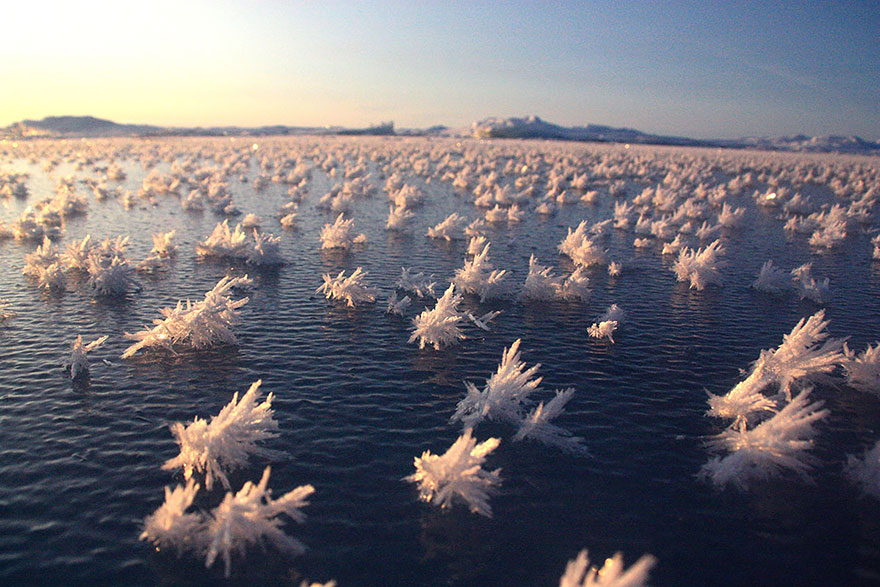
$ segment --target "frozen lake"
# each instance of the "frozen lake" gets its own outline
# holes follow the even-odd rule
[[[830,333],[859,353],[880,338],[880,262],[871,260],[878,216],[848,223],[847,237],[829,249],[809,245],[810,235],[784,230],[783,207],[756,205],[755,192],[807,195],[815,213],[834,203],[849,204],[878,183],[878,160],[867,158],[526,142],[301,137],[270,139],[187,139],[0,143],[0,173],[27,172],[28,196],[0,198],[0,217],[8,226],[69,175],[88,212],[64,219],[59,249],[75,239],[131,236],[126,255],[134,264],[149,255],[152,233],[174,230],[178,253],[164,269],[137,277],[142,287],[123,296],[94,296],[82,279],[69,278],[64,293],[44,292],[21,271],[39,241],[0,240],[0,296],[16,314],[0,325],[0,580],[7,584],[208,584],[224,579],[222,562],[206,570],[203,554],[160,552],[139,539],[144,519],[162,503],[164,487],[184,482],[181,474],[160,467],[179,452],[168,424],[210,417],[259,378],[270,393],[281,434],[264,445],[285,454],[271,461],[258,458],[229,476],[233,489],[258,478],[268,463],[275,496],[304,484],[314,485],[305,523],[284,526],[309,549],[297,558],[254,546],[232,560],[233,583],[298,585],[304,579],[348,585],[557,585],[567,562],[587,547],[595,564],[622,550],[627,566],[647,552],[657,557],[651,584],[849,584],[880,580],[880,501],[864,495],[843,473],[848,455],[861,455],[880,438],[880,399],[847,386],[839,372],[811,393],[831,412],[817,427],[811,483],[789,472],[748,486],[717,488],[696,475],[713,454],[705,443],[730,423],[706,416],[708,393],[725,394],[765,349],[776,348],[799,320],[825,308]],[[469,381],[481,387],[517,338],[526,365],[541,363],[542,401],[566,386],[577,390],[556,423],[585,440],[589,456],[569,454],[537,442],[513,442],[514,427],[485,421],[474,429],[477,439],[502,438],[486,467],[501,469],[502,484],[491,500],[493,518],[472,514],[463,504],[446,511],[419,500],[417,487],[403,480],[424,450],[442,454],[463,431],[450,419]],[[531,255],[566,277],[575,265],[556,249],[570,228],[613,218],[615,202],[636,200],[647,187],[665,190],[677,204],[737,178],[745,185],[728,189],[724,201],[745,211],[741,226],[715,231],[726,251],[721,284],[691,290],[671,269],[676,256],[661,255],[662,240],[634,248],[635,227],[611,229],[596,241],[623,270],[612,278],[603,266],[590,268],[590,301],[520,301]],[[461,307],[478,316],[498,309],[488,332],[469,326],[461,343],[439,351],[409,343],[413,317],[435,301],[416,298],[402,318],[384,312],[402,266],[436,276],[438,296],[465,261],[468,240],[429,240],[425,232],[455,211],[470,222],[483,216],[471,185],[460,191],[451,184],[459,174],[522,194],[524,217],[519,223],[489,223],[484,230],[494,267],[507,270],[511,296],[485,301],[467,294]],[[123,335],[141,330],[179,300],[198,300],[224,276],[246,274],[254,280],[234,331],[239,344],[198,352],[141,352],[128,360],[119,357],[132,342]],[[273,269],[196,257],[195,248],[225,215],[182,209],[199,176],[225,180],[236,208],[262,218],[261,230],[279,236],[284,265]],[[809,261],[816,279],[829,278],[831,297],[823,306],[792,293],[775,297],[750,288],[763,263],[770,258],[786,272]],[[318,204],[327,191],[354,181],[355,193],[342,205],[367,243],[346,250],[322,250],[319,232],[338,215]],[[377,302],[352,308],[314,293],[324,274],[359,268],[379,293]],[[388,181],[395,172],[424,195],[406,234],[386,231]],[[62,366],[78,333],[87,341],[109,334],[108,342],[92,352],[89,383],[73,384]],[[587,330],[612,302],[627,312],[612,342],[588,338]],[[290,200],[288,176],[300,165],[303,198],[292,229],[281,228],[278,209]],[[113,162],[127,178],[106,184],[120,193],[98,200],[86,181],[102,181]],[[139,192],[150,172],[182,181],[175,193]],[[219,485],[197,497],[195,506],[210,511],[225,494]],[[557,204],[551,215],[533,213],[549,191]],[[718,215],[710,199],[695,226]],[[648,205],[657,219],[676,211]],[[683,237],[693,247],[708,245],[693,234]],[[597,191],[591,204],[579,200],[587,190]],[[571,185],[586,172],[586,190]]]

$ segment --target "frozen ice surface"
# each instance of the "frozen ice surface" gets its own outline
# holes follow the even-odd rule
[[[499,446],[500,438],[490,438],[478,444],[472,433],[472,429],[467,429],[443,455],[435,455],[428,451],[423,452],[422,456],[414,459],[416,472],[405,479],[418,485],[420,499],[443,508],[451,508],[457,499],[464,501],[472,512],[488,517],[492,517],[492,510],[488,499],[501,482],[500,469],[488,472],[482,468],[487,456]]]

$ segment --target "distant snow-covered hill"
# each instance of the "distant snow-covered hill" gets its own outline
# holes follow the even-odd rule
[[[488,118],[471,124],[469,135],[478,138],[520,138],[632,143],[643,144],[715,147],[806,152],[833,152],[880,155],[880,143],[868,141],[856,136],[841,136],[813,137],[798,135],[790,137],[768,138],[752,137],[728,140],[704,140],[649,134],[632,129],[595,125],[565,127],[547,122],[536,116],[519,118]]]
[[[425,129],[397,129],[389,122],[360,129],[340,127],[294,127],[282,125],[255,127],[167,127],[151,125],[122,124],[90,116],[51,116],[38,120],[25,120],[0,129],[0,137],[16,138],[43,137],[75,138],[82,137],[159,136],[256,136],[279,135],[393,135],[416,136],[471,136],[482,139],[510,138],[646,144],[805,152],[832,152],[874,155],[880,155],[880,143],[865,140],[856,136],[811,137],[803,135],[776,138],[752,137],[737,139],[702,140],[680,137],[648,134],[633,129],[591,124],[586,126],[565,127],[547,122],[536,116],[504,118],[488,118],[474,123],[468,128],[455,130],[442,126],[436,126]]]

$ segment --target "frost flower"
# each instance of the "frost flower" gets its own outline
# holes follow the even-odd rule
[[[462,301],[462,297],[454,292],[454,284],[450,284],[444,295],[439,298],[434,308],[430,310],[425,310],[413,319],[414,328],[408,342],[419,341],[419,348],[423,349],[426,345],[431,345],[437,350],[452,345],[465,338],[459,327],[459,323],[465,316],[457,306]]]
[[[71,378],[76,379],[82,375],[87,375],[89,371],[89,362],[87,358],[87,353],[97,348],[101,345],[108,339],[107,335],[101,337],[87,345],[83,345],[82,336],[78,335],[76,340],[72,346],[71,354],[64,366],[69,369]]]
[[[225,471],[246,466],[252,454],[272,458],[277,452],[257,445],[263,440],[277,436],[278,425],[270,405],[274,396],[270,393],[262,403],[258,403],[261,379],[251,385],[239,402],[237,391],[230,402],[209,422],[197,417],[186,426],[180,422],[172,423],[171,429],[180,448],[180,454],[166,462],[162,468],[166,470],[183,469],[185,479],[191,479],[195,472],[205,473],[205,488],[211,491],[215,478],[219,479],[226,488],[230,488]]]
[[[732,483],[739,489],[747,489],[752,481],[770,478],[783,470],[794,471],[807,481],[814,458],[806,452],[812,447],[816,432],[812,426],[829,415],[827,410],[821,409],[823,401],[808,403],[810,389],[805,389],[774,416],[749,429],[745,420],[719,434],[711,443],[712,448],[729,451],[725,457],[716,456],[702,467],[700,477],[708,479],[718,488]]]
[[[575,559],[568,562],[564,575],[560,579],[559,587],[641,587],[647,584],[649,573],[658,560],[653,556],[648,554],[641,556],[638,561],[628,569],[624,570],[623,558],[622,553],[618,552],[613,557],[606,560],[602,568],[589,567],[588,551],[584,548]]]
[[[484,419],[504,421],[518,425],[522,419],[522,405],[541,383],[542,377],[533,378],[541,364],[537,364],[527,369],[520,358],[519,347],[521,340],[517,339],[508,349],[504,349],[501,362],[496,372],[487,381],[482,391],[477,389],[474,384],[466,381],[467,395],[458,404],[451,420],[462,422],[465,428],[472,428]]]
[[[176,307],[159,310],[164,318],[153,320],[154,327],[134,334],[125,333],[127,338],[137,341],[123,352],[122,358],[129,358],[144,347],[159,347],[174,351],[175,345],[195,349],[202,349],[219,344],[236,344],[237,340],[231,327],[239,318],[238,310],[248,302],[248,298],[232,301],[229,296],[231,288],[249,283],[247,276],[238,278],[226,277],[219,281],[211,291],[206,292],[204,300],[193,303],[187,300],[185,304],[179,301]]]
[[[323,293],[327,299],[338,299],[345,300],[348,306],[354,307],[360,303],[371,303],[375,301],[377,292],[374,288],[368,286],[364,278],[368,273],[363,271],[362,267],[358,267],[350,276],[346,277],[344,269],[335,278],[328,274],[323,275],[324,283],[316,289],[316,293]]]
[[[299,510],[310,503],[306,500],[315,491],[311,485],[300,486],[275,500],[270,499],[270,491],[267,487],[270,471],[267,466],[258,485],[249,481],[235,494],[228,492],[221,504],[211,511],[204,533],[204,539],[207,549],[205,567],[211,567],[219,554],[223,556],[225,568],[225,577],[229,577],[231,573],[231,555],[234,550],[243,555],[247,544],[261,544],[265,538],[278,549],[291,555],[300,555],[306,547],[299,541],[285,534],[280,527],[282,523],[278,518],[281,513],[300,523],[305,522],[305,515]]]
[[[414,459],[416,472],[404,479],[418,484],[420,498],[427,502],[434,503],[442,508],[450,508],[456,498],[463,500],[469,507],[471,512],[490,517],[492,513],[489,498],[501,481],[499,468],[490,472],[482,468],[487,455],[499,446],[500,438],[490,438],[479,444],[472,436],[472,429],[467,429],[443,455],[434,455],[427,451]]]
[[[153,543],[157,549],[176,548],[179,557],[185,548],[192,548],[196,546],[203,523],[202,515],[195,513],[186,513],[187,509],[191,506],[200,486],[190,478],[185,486],[177,485],[173,491],[165,487],[165,502],[145,519],[143,531],[139,538]]]

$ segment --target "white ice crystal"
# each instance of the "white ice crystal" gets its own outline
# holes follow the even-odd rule
[[[620,275],[622,268],[620,263],[613,261],[608,265],[608,273],[610,277],[616,277]]]
[[[792,285],[791,274],[775,266],[772,260],[768,260],[762,265],[758,277],[750,286],[759,291],[772,294],[780,294],[792,289]]]
[[[746,378],[735,386],[729,393],[723,396],[709,395],[709,415],[726,418],[734,418],[738,421],[747,419],[750,414],[774,409],[776,403],[761,392],[772,384],[778,385],[782,394],[787,398],[791,397],[792,386],[801,381],[809,381],[831,372],[844,361],[843,341],[839,339],[830,339],[823,310],[807,319],[801,319],[789,334],[783,335],[783,343],[775,349],[762,350]]]
[[[556,394],[546,405],[542,402],[524,418],[513,440],[517,441],[525,439],[532,439],[568,452],[577,453],[586,453],[583,438],[572,436],[570,432],[550,422],[563,412],[565,404],[570,400],[575,392],[575,388],[568,388],[564,390],[556,390]]]
[[[490,331],[488,324],[502,312],[499,311],[490,311],[479,317],[474,316],[471,312],[467,312],[467,316],[472,323],[479,328],[485,331]]]
[[[821,281],[817,281],[812,274],[812,263],[807,263],[792,270],[791,274],[793,277],[796,287],[801,299],[808,299],[818,304],[822,305],[827,303],[830,297],[829,279],[827,278]]]
[[[503,297],[507,294],[506,280],[506,270],[495,270],[487,255],[491,244],[487,243],[482,250],[470,260],[466,260],[462,268],[456,269],[453,281],[457,288],[471,294],[479,296],[481,301]]]
[[[861,353],[857,354],[844,345],[845,358],[842,364],[848,385],[860,391],[880,396],[880,343],[874,346],[869,346]]]
[[[254,241],[252,249],[248,253],[247,258],[247,262],[254,265],[265,266],[281,265],[285,262],[280,253],[280,237],[276,237],[268,233],[259,233],[255,228],[252,233]]]
[[[522,299],[545,300],[550,300],[555,299],[562,283],[562,278],[554,276],[551,267],[540,265],[537,260],[534,254],[531,254],[529,262],[529,272],[525,280],[521,294]]]
[[[389,213],[386,223],[386,230],[402,232],[408,229],[411,220],[415,215],[413,212],[402,206],[390,206]]]
[[[419,348],[423,349],[426,345],[431,345],[437,350],[455,344],[460,340],[465,338],[459,327],[459,323],[465,316],[458,307],[462,300],[462,296],[454,292],[454,284],[450,284],[444,294],[438,299],[434,308],[430,310],[426,309],[413,319],[413,332],[409,338],[408,343],[419,340]]]
[[[101,345],[108,339],[108,335],[103,336],[86,345],[82,342],[82,336],[78,335],[76,341],[73,343],[71,353],[65,364],[65,368],[69,369],[71,378],[76,379],[80,376],[89,374],[89,362],[87,357],[87,353],[97,348]]]
[[[716,487],[723,487],[732,482],[738,489],[747,489],[752,481],[766,479],[776,475],[783,470],[791,470],[807,480],[814,459],[807,452],[812,446],[816,432],[813,425],[827,416],[829,411],[822,409],[823,401],[808,403],[810,389],[805,389],[773,416],[750,429],[744,419],[712,439],[710,444],[714,449],[728,451],[727,455],[714,457],[700,470],[700,476],[711,480]]]
[[[225,472],[247,466],[251,455],[274,457],[278,452],[261,447],[258,442],[277,436],[278,425],[273,416],[271,405],[274,396],[270,393],[263,402],[259,403],[261,379],[252,384],[240,400],[236,391],[232,399],[210,422],[198,417],[186,425],[180,422],[173,423],[170,427],[180,448],[180,454],[169,460],[161,467],[165,470],[183,469],[185,479],[190,479],[196,472],[205,474],[205,488],[210,491],[215,479],[219,479],[226,489],[231,488]]]
[[[558,246],[559,251],[570,257],[575,264],[584,267],[589,267],[593,265],[606,263],[606,252],[589,238],[587,221],[582,221],[573,232],[571,228],[568,229],[568,234]]]
[[[196,252],[199,257],[216,258],[247,259],[250,247],[247,237],[240,224],[233,229],[229,229],[228,218],[216,225],[212,232],[205,241],[196,244]]]
[[[434,289],[437,283],[433,278],[433,274],[426,277],[423,272],[413,274],[409,268],[402,267],[401,276],[395,283],[396,287],[408,292],[412,293],[421,298],[427,296],[435,297]]]
[[[231,573],[231,556],[233,551],[243,555],[248,544],[262,544],[266,539],[278,549],[291,555],[299,555],[306,549],[302,543],[284,533],[281,528],[282,522],[278,517],[281,513],[300,523],[305,522],[305,516],[299,509],[309,504],[307,498],[315,491],[311,485],[300,486],[275,500],[271,499],[271,492],[267,487],[270,471],[267,466],[258,485],[249,481],[235,494],[228,492],[221,504],[212,510],[204,530],[204,542],[207,550],[205,566],[211,568],[218,555],[222,555],[225,567],[225,577],[229,577]]]
[[[428,503],[434,503],[442,508],[450,508],[457,498],[463,500],[471,511],[491,518],[492,514],[489,498],[501,481],[499,468],[490,472],[482,468],[487,455],[499,446],[500,438],[490,438],[478,444],[472,433],[472,429],[467,429],[443,455],[434,455],[427,451],[414,459],[416,472],[405,479],[418,485],[420,498]]]
[[[673,270],[676,274],[678,281],[689,281],[692,289],[702,290],[708,285],[721,285],[721,279],[719,270],[724,264],[717,258],[725,253],[724,249],[718,239],[708,246],[695,251],[687,247],[681,250],[678,258],[673,266]]]
[[[539,369],[540,363],[525,370],[525,363],[521,361],[519,347],[521,340],[517,339],[509,348],[505,348],[502,355],[502,360],[495,373],[487,380],[483,390],[479,390],[474,384],[466,381],[467,395],[458,404],[451,420],[462,422],[465,428],[472,428],[484,419],[503,421],[517,425],[522,421],[523,405],[541,383],[542,377],[533,378]]]
[[[864,492],[880,499],[880,440],[878,440],[872,448],[866,452],[863,458],[859,458],[853,455],[848,456],[846,468],[846,474],[853,482],[859,485]]]
[[[321,249],[349,249],[355,244],[366,242],[366,236],[362,234],[354,235],[353,230],[354,219],[345,219],[343,213],[340,213],[333,224],[325,224],[320,233],[320,239],[322,243]]]
[[[611,304],[606,310],[599,318],[600,322],[608,320],[612,320],[621,323],[623,322],[625,317],[625,311],[616,304]]]
[[[362,303],[372,303],[376,300],[377,290],[367,285],[365,278],[368,273],[363,271],[362,267],[358,267],[350,276],[345,277],[345,270],[341,271],[336,277],[326,274],[322,276],[324,283],[316,289],[316,293],[323,293],[327,299],[338,299],[346,301],[348,306],[353,307]]]
[[[97,295],[117,296],[126,294],[131,288],[140,289],[140,285],[134,277],[136,269],[130,265],[127,260],[117,255],[109,257],[92,252],[89,256],[87,265],[89,275],[87,286]]]
[[[613,334],[618,329],[618,322],[614,320],[605,320],[597,323],[593,323],[588,329],[588,333],[590,337],[600,339],[607,338],[612,343],[614,343]]]
[[[177,247],[173,242],[176,230],[172,230],[164,233],[156,233],[152,234],[153,246],[149,254],[155,256],[162,258],[166,258],[174,256],[176,253]]]
[[[559,587],[642,587],[647,585],[649,573],[658,560],[650,554],[644,555],[628,569],[624,569],[622,553],[618,552],[611,558],[606,559],[601,569],[589,566],[588,550],[584,549],[578,554],[576,558],[568,562],[564,575],[560,579]]]
[[[433,227],[429,228],[426,236],[433,239],[458,240],[464,238],[464,224],[468,221],[456,213],[452,213],[439,223]]]
[[[44,267],[37,267],[37,276],[38,286],[45,291],[54,292],[56,293],[65,291],[67,281],[66,277],[60,264],[56,262]]]
[[[144,529],[139,538],[153,543],[157,550],[175,548],[179,557],[184,550],[200,548],[199,540],[204,521],[202,515],[198,513],[187,513],[199,489],[199,485],[192,479],[188,479],[186,486],[177,485],[174,490],[165,487],[165,501],[154,513],[146,517],[144,524]]]
[[[229,296],[231,288],[251,282],[246,276],[237,278],[226,277],[220,280],[211,291],[206,292],[204,300],[193,303],[188,299],[185,304],[179,300],[175,308],[165,308],[160,311],[164,318],[153,320],[154,327],[134,334],[125,333],[127,338],[138,341],[125,350],[121,358],[131,357],[141,349],[147,347],[158,347],[173,351],[175,346],[197,349],[201,349],[220,344],[236,344],[237,340],[231,328],[239,317],[238,309],[247,304],[248,298],[232,301]]]
[[[51,242],[48,237],[43,239],[43,243],[32,252],[25,255],[25,265],[22,270],[23,274],[30,277],[38,278],[42,270],[55,263],[59,263],[60,257],[57,249]]]
[[[396,292],[394,292],[388,301],[386,313],[402,316],[404,311],[411,303],[411,298],[407,295],[400,299],[397,298]]]

